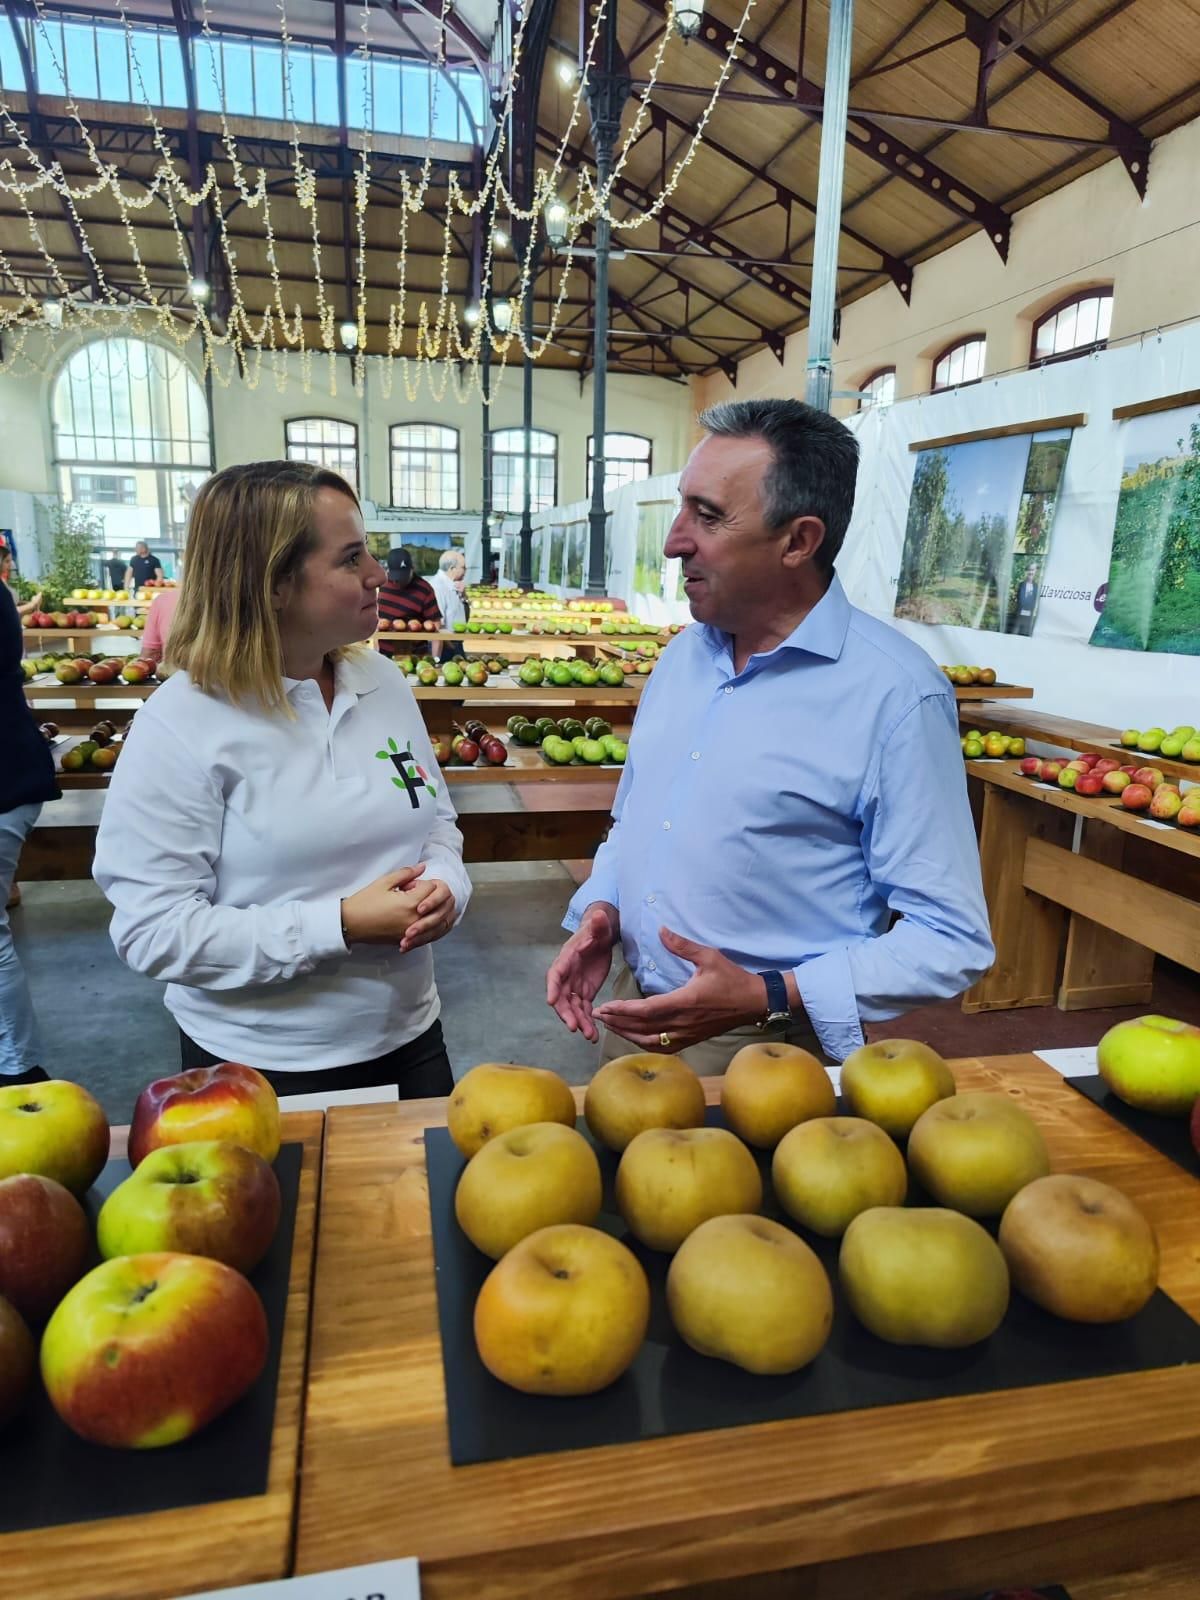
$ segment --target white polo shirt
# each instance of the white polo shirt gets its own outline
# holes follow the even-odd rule
[[[333,709],[327,710],[315,680],[283,680],[294,718],[202,693],[179,671],[140,708],[113,774],[98,833],[93,875],[114,908],[110,934],[120,955],[134,970],[166,982],[165,1003],[182,1029],[212,1054],[276,1071],[302,1072],[372,1060],[421,1035],[440,1014],[431,945],[404,955],[390,946],[362,944],[347,951],[340,932],[340,900],[387,872],[424,862],[426,878],[447,882],[461,919],[471,893],[455,814],[412,691],[389,659],[363,649],[336,663]]]

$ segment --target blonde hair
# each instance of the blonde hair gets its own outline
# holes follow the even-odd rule
[[[317,542],[314,514],[316,492],[322,488],[334,489],[359,504],[355,491],[337,472],[305,462],[267,461],[226,468],[210,477],[198,491],[191,509],[180,598],[168,639],[167,666],[186,670],[199,689],[237,701],[256,699],[269,709],[288,709],[283,683],[283,659],[273,595],[280,582],[295,575]]]

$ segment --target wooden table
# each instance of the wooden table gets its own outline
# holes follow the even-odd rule
[[[444,1121],[444,1101],[333,1109],[328,1115],[296,1554],[298,1573],[416,1554],[425,1600],[602,1600],[665,1591],[712,1599],[947,1600],[999,1586],[1058,1581],[1069,1586],[1073,1600],[1200,1595],[1196,1466],[1200,1456],[1200,1366],[808,1418],[460,1468],[450,1466],[422,1131]],[[1032,1055],[955,1062],[959,1086],[1010,1092],[1041,1124],[1056,1170],[1086,1173],[1117,1184],[1141,1206],[1160,1233],[1163,1287],[1200,1318],[1200,1184],[1110,1120]],[[710,1104],[721,1080],[705,1080]]]
[[[955,699],[960,703],[1006,699],[1025,699],[1032,698],[1034,692],[1033,687],[997,683],[990,685],[977,684],[964,686],[954,685]]]
[[[284,1114],[284,1139],[302,1141],[304,1147],[267,1491],[263,1495],[146,1514],[0,1535],[0,1595],[40,1600],[155,1600],[165,1594],[258,1582],[287,1575],[290,1570],[307,1358],[314,1240],[324,1118],[320,1111]],[[124,1154],[124,1130],[115,1131],[113,1154]]]
[[[1004,707],[986,714],[989,728],[1057,748],[1111,757],[1125,764],[1134,762],[1161,770],[1165,777],[1200,782],[1200,763],[1182,761],[1122,746],[1118,730],[1073,719],[1016,708]],[[979,719],[973,710],[960,710],[960,723],[973,726]]]
[[[1149,1003],[1154,959],[1157,953],[1200,972],[1200,903],[1183,893],[1200,873],[1200,836],[1125,812],[1113,796],[1089,798],[1033,783],[1007,762],[967,761],[968,782],[981,787],[980,858],[996,956],[993,966],[963,997],[966,1012],[1056,1003],[1062,1010]],[[1126,847],[1130,841],[1174,862],[1163,874],[1173,887],[1150,881]]]

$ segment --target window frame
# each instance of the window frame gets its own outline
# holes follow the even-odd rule
[[[395,509],[423,512],[460,512],[462,505],[462,465],[461,430],[447,423],[415,420],[390,424],[388,429],[389,449],[389,484],[390,504]],[[423,505],[406,504],[397,498],[396,461],[396,434],[415,429],[436,429],[453,436],[453,449],[426,445],[415,447],[424,453],[442,456],[453,455],[454,463],[453,504]]]
[[[361,462],[358,424],[347,419],[324,415],[305,415],[284,419],[284,457],[288,460],[304,460],[308,458],[291,455],[292,442],[289,436],[290,429],[297,424],[324,423],[351,429],[352,446],[336,448],[352,448],[354,460],[354,473],[347,478],[351,485],[361,497],[363,491],[360,481]],[[328,470],[341,471],[335,467]]]
[[[624,479],[621,483],[613,487],[621,487],[624,483],[644,481],[653,475],[653,438],[626,430],[605,430],[605,438],[621,438],[638,440],[647,446],[645,458],[629,456],[619,456],[611,457],[605,452],[606,474],[609,461],[625,461],[638,466],[645,465],[646,470],[643,476]],[[587,435],[585,466],[586,495],[590,500],[592,493],[595,433],[591,432]]]
[[[895,402],[895,387],[897,375],[897,368],[893,365],[879,368],[874,371],[858,385],[859,399],[858,403],[860,411],[868,405],[891,404]],[[881,401],[868,396],[869,387],[885,376],[889,376],[893,379],[892,396],[888,401]]]
[[[978,331],[962,336],[958,336],[935,356],[931,364],[931,393],[946,392],[981,381],[984,375],[982,370],[977,377],[942,383],[937,382],[937,371],[940,365],[960,349],[977,343],[983,345],[983,361],[981,365],[986,363],[987,343],[986,332]]]
[[[505,516],[522,516],[523,504],[513,507],[501,506],[496,499],[497,474],[496,469],[497,456],[520,459],[524,456],[523,439],[525,430],[523,425],[488,428],[489,510]],[[551,451],[532,450],[531,455],[533,461],[551,460],[554,464],[551,496],[546,505],[539,505],[531,493],[531,514],[552,508],[558,503],[559,481],[559,460],[560,440],[557,432],[542,428],[532,428],[531,437],[551,440],[554,444]],[[511,434],[522,440],[521,449],[496,451],[497,436]]]
[[[1110,310],[1110,327],[1114,289],[1112,285],[1095,285],[1074,292],[1055,303],[1034,320],[1030,340],[1030,367],[1039,367],[1091,354],[1107,348],[1109,336],[1073,346],[1069,349],[1044,355],[1037,354],[1038,337],[1040,330],[1066,310],[1090,300],[1108,300]]]

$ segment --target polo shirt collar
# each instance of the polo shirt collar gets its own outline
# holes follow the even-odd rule
[[[371,669],[371,662],[366,647],[355,647],[335,663],[335,702],[338,695],[345,691],[358,697],[371,693],[380,686]],[[308,679],[296,680],[285,675],[283,679],[285,694],[289,699],[299,687],[314,680]]]

